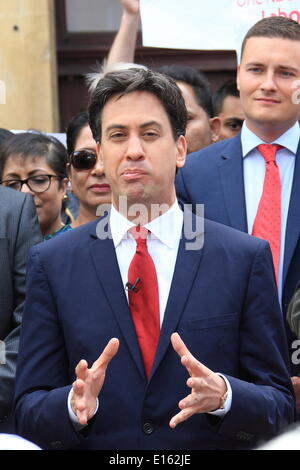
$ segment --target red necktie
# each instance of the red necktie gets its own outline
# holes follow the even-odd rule
[[[276,163],[276,151],[283,146],[272,144],[260,144],[257,148],[265,160],[266,166],[263,191],[259,204],[258,209],[254,223],[252,235],[259,237],[268,241],[270,245],[272,253],[277,283],[278,281],[278,275],[280,251],[281,214],[281,189],[279,168]]]
[[[148,230],[138,225],[129,231],[134,237],[137,243],[136,252],[130,264],[128,272],[128,282],[127,284],[129,305],[143,360],[147,377],[149,377],[159,339],[160,329],[158,284],[155,266],[147,248],[147,238]]]

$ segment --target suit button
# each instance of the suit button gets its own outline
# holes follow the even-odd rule
[[[149,435],[153,433],[154,429],[153,425],[150,423],[144,423],[143,426],[143,430],[145,434]]]
[[[62,442],[60,441],[54,441],[53,443],[52,441],[50,445],[52,449],[61,449],[62,447]]]
[[[239,431],[236,435],[236,437],[238,440],[245,441],[245,442],[250,441],[255,437],[254,434],[251,434],[243,431]]]

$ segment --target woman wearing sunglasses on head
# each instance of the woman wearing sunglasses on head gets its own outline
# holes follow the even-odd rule
[[[69,229],[70,225],[64,225],[61,217],[61,213],[67,189],[67,176],[66,172],[67,154],[65,147],[56,139],[40,133],[31,133],[27,132],[14,135],[6,140],[1,146],[0,151],[0,183],[13,189],[29,193],[33,196],[42,233],[45,239],[51,238]]]
[[[111,202],[111,190],[103,171],[103,167],[96,154],[96,144],[89,126],[88,113],[82,112],[74,117],[69,123],[67,130],[67,145],[69,156],[68,174],[70,182],[70,187],[71,191],[77,198],[79,202],[79,209],[78,216],[75,221],[70,225],[74,228],[97,218],[97,209],[99,205],[106,204]]]

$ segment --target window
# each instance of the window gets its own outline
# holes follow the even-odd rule
[[[118,30],[121,14],[121,6],[117,0],[66,0],[66,30],[71,33],[94,32],[114,32]]]

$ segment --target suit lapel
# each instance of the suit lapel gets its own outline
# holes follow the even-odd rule
[[[242,152],[240,136],[239,135],[227,142],[223,150],[218,167],[221,185],[223,190],[225,205],[229,222],[229,225],[234,228],[242,231],[247,232],[247,220],[244,188],[243,165]]]
[[[197,273],[202,255],[202,248],[204,237],[204,228],[203,230],[204,219],[197,217],[193,214],[192,217],[195,226],[195,221],[198,219],[195,232],[196,240],[192,240],[186,227],[190,224],[189,215],[184,214],[184,229],[180,243],[172,282],[160,335],[160,338],[152,370],[151,377],[155,372],[170,345],[170,337],[172,333],[176,331],[177,326],[183,312],[184,307],[192,289],[194,280]]]
[[[285,283],[287,272],[293,256],[300,234],[300,199],[299,195],[300,173],[300,143],[299,143],[296,155],[295,166],[292,187],[290,199],[289,207],[286,230],[285,245],[284,257],[283,276],[283,284]]]
[[[106,299],[109,304],[121,330],[131,355],[142,377],[145,378],[145,374],[140,352],[125,292],[120,273],[114,246],[112,239],[108,237],[101,240],[97,238],[94,232],[91,235],[92,239],[90,246],[90,251],[98,279],[105,293]]]

